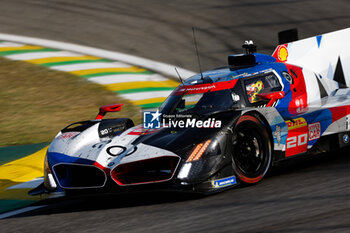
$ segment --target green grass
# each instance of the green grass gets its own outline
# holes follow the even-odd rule
[[[0,57],[0,142],[0,146],[38,143],[51,141],[56,134],[64,127],[69,124],[78,121],[94,119],[100,106],[115,103],[124,103],[121,112],[114,113],[110,113],[105,117],[128,117],[133,119],[135,124],[140,122],[141,118],[140,108],[132,105],[127,101],[106,90],[101,86],[67,73],[51,70],[45,67],[41,67],[20,61],[13,61]]]
[[[12,146],[4,147],[0,147],[0,165],[6,164],[7,163],[24,157],[32,154],[42,149],[50,143],[46,142],[45,143],[41,143],[26,145]],[[1,179],[0,182],[1,184]]]

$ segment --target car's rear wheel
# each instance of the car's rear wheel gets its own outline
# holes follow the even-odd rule
[[[233,168],[241,182],[248,184],[258,183],[264,176],[270,167],[271,161],[271,141],[268,133],[264,125],[257,117],[249,115],[244,115],[239,118],[233,132],[232,151],[232,160]]]

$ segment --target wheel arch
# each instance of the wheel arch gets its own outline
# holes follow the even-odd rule
[[[271,148],[272,158],[273,160],[274,154],[274,140],[272,131],[270,125],[268,121],[264,115],[258,111],[254,110],[246,112],[241,116],[247,115],[250,115],[254,117],[255,117],[262,122],[264,126],[267,131],[269,138]]]
[[[265,163],[262,159],[260,164],[255,168],[259,170],[254,170],[249,171],[249,164],[247,168],[247,157],[251,156],[251,150],[244,150],[244,146],[248,146],[249,140],[247,145],[247,143],[241,144],[242,143],[241,139],[235,139],[234,138],[234,142],[238,140],[238,151],[232,151],[233,155],[232,159],[233,169],[239,180],[243,183],[247,185],[255,184],[261,181],[268,171],[271,166],[272,160],[272,145],[270,132],[266,124],[267,120],[260,114],[254,111],[249,111],[251,112],[246,112],[240,116],[236,123],[234,131],[240,132],[239,136],[240,135],[245,134],[244,131],[249,134],[251,134],[250,129],[253,129],[253,135],[260,137],[259,144],[265,145],[265,152],[261,152],[266,154]],[[258,146],[258,151],[262,150],[263,151],[262,147]],[[247,129],[245,124],[248,124],[248,132]],[[251,148],[251,143],[248,148]],[[243,147],[239,146],[239,145],[243,145]],[[239,135],[237,134],[234,133],[234,135]],[[253,145],[253,149],[255,148]],[[240,155],[237,157],[235,156]],[[245,138],[245,136],[242,137]]]

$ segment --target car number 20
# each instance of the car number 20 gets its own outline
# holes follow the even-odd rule
[[[306,133],[296,136],[291,137],[287,139],[287,143],[286,147],[289,148],[291,148],[304,145],[307,144],[308,138],[306,137],[308,137],[307,133]]]

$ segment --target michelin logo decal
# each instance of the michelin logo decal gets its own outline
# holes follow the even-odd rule
[[[232,177],[222,178],[224,179],[215,180],[210,183],[212,183],[212,187],[215,188],[220,188],[236,184],[237,183],[236,181],[236,177],[234,176],[230,176]]]

